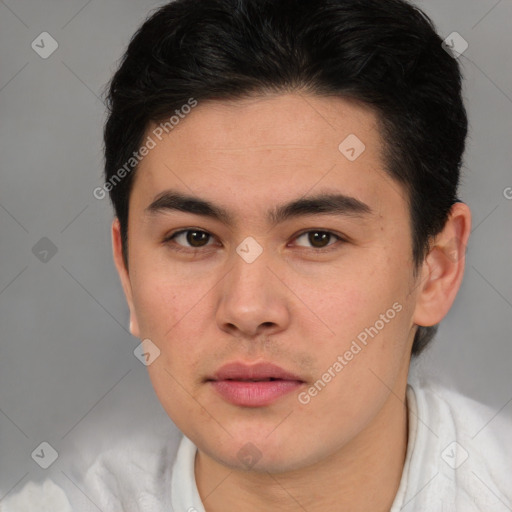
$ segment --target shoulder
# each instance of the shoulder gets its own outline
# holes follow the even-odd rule
[[[114,445],[98,454],[87,468],[71,468],[70,473],[74,478],[66,479],[56,473],[42,483],[29,482],[17,493],[0,501],[0,512],[32,512],[36,504],[38,512],[87,512],[101,510],[105,512],[118,512],[122,510],[129,512],[169,510],[170,497],[168,491],[170,487],[172,469],[178,446],[182,436],[175,428],[159,435],[139,434],[122,439]]]
[[[46,479],[43,483],[28,482],[20,492],[12,496],[6,497],[0,504],[0,512],[28,512],[34,509],[36,503],[38,512],[73,512],[71,505],[63,489],[50,479]]]
[[[498,510],[506,510],[512,503],[512,495],[510,491],[510,476],[512,472],[512,419],[504,407],[497,409],[482,403],[427,378],[410,380],[410,385],[415,396],[418,426],[418,440],[415,457],[417,471],[423,471],[418,467],[431,468],[427,475],[432,478],[439,496],[451,496],[455,503],[464,502],[467,510],[482,510],[490,508]]]
[[[84,478],[84,486],[98,506],[106,512],[112,510],[160,510],[169,499],[168,492],[170,485],[172,468],[180,440],[182,436],[178,434],[170,437],[153,437],[149,438],[141,436],[118,445],[100,454],[87,471]]]
[[[414,391],[418,405],[418,411],[427,416],[429,420],[441,432],[448,431],[460,438],[470,439],[473,446],[485,445],[487,449],[500,446],[499,453],[511,455],[512,446],[510,434],[512,425],[512,417],[505,407],[497,409],[464,395],[458,391],[426,378],[412,380],[410,384]]]

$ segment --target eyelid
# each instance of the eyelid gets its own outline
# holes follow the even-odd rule
[[[179,229],[168,234],[163,238],[162,243],[166,244],[173,241],[177,236],[184,234],[191,231],[195,231],[208,234],[210,238],[207,243],[207,244],[199,247],[195,247],[191,246],[183,245],[176,243],[176,246],[183,249],[200,250],[198,249],[211,246],[210,241],[216,238],[213,234],[208,231],[201,228],[194,227],[185,228]]]
[[[324,252],[332,249],[339,244],[335,242],[347,242],[349,241],[347,237],[341,234],[328,229],[314,228],[312,229],[310,228],[300,232],[293,237],[292,241],[294,241],[298,238],[306,234],[313,232],[317,232],[326,233],[337,239],[334,243],[330,243],[324,247],[316,248],[312,246],[311,247],[299,246],[303,249],[307,250],[311,249],[315,252]]]

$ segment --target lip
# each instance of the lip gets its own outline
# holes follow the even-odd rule
[[[207,381],[219,395],[229,402],[235,405],[249,407],[260,407],[268,405],[297,389],[304,384],[304,380],[298,376],[272,363],[264,362],[249,364],[236,362],[224,365]]]
[[[213,379],[209,380],[262,380],[271,378],[284,380],[303,381],[300,377],[272,363],[266,362],[262,362],[254,364],[249,364],[238,362],[230,363],[223,366],[213,375]]]

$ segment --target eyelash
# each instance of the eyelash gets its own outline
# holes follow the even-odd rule
[[[162,243],[168,245],[172,244],[172,250],[179,252],[185,252],[194,253],[211,246],[208,244],[197,248],[186,246],[181,246],[173,241],[177,236],[194,231],[201,233],[206,233],[210,238],[207,242],[216,237],[205,230],[194,228],[188,228],[177,231],[170,234],[163,239]],[[310,229],[303,231],[294,236],[293,241],[309,233],[325,233],[335,238],[337,242],[345,243],[349,241],[341,235],[328,230],[320,229]],[[299,246],[307,250],[309,249],[316,253],[325,253],[335,249],[338,244],[335,242],[320,248]]]

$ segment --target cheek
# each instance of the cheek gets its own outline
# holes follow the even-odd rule
[[[384,364],[394,365],[407,348],[408,335],[411,324],[411,299],[408,295],[409,279],[403,265],[399,265],[384,254],[371,262],[365,261],[360,264],[354,262],[349,271],[341,268],[329,275],[327,279],[317,280],[313,286],[311,281],[304,281],[301,292],[316,315],[314,319],[325,335],[317,337],[318,346],[323,345],[324,350],[317,353],[319,360],[327,368],[337,357],[351,351],[347,356],[351,360],[365,361],[366,366],[376,364],[379,368]]]
[[[138,260],[134,259],[137,263],[134,269],[132,280],[133,299],[140,327],[143,335],[150,337],[160,338],[182,320],[186,315],[200,301],[201,291],[200,286],[190,286],[190,282],[186,282],[178,276],[172,267],[152,258],[140,256]]]
[[[173,374],[178,375],[185,371],[192,371],[205,347],[208,339],[207,332],[207,325],[213,318],[207,291],[212,288],[212,284],[206,281],[199,281],[192,284],[188,281],[184,282],[153,266],[147,273],[140,272],[137,279],[133,280],[133,296],[141,337],[150,339],[157,345],[161,352],[161,359]]]
[[[372,271],[360,272],[352,266],[351,270],[341,269],[337,272],[331,272],[320,279],[313,280],[305,278],[301,287],[295,287],[298,297],[304,297],[304,303],[309,306],[317,321],[321,321],[328,328],[325,333],[337,338],[341,343],[354,336],[363,328],[374,323],[384,311],[393,305],[393,294],[386,288],[386,284],[375,278]]]
[[[134,303],[141,331],[141,335],[151,338],[161,338],[162,333],[171,328],[180,318],[180,308],[182,305],[178,299],[178,295],[174,289],[168,286],[161,280],[152,279],[149,274],[144,281],[136,283],[133,289],[133,293]]]

